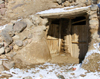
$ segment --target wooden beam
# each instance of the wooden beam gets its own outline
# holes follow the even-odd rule
[[[60,20],[59,31],[59,42],[58,46],[59,46],[58,52],[60,53],[61,47],[61,29],[62,23],[62,19]]]
[[[82,20],[71,23],[73,24],[85,21],[87,20],[85,19]]]

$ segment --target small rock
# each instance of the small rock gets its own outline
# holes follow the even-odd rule
[[[14,34],[13,29],[13,25],[11,24],[9,25],[7,25],[3,31],[7,33],[11,36],[15,35]]]
[[[16,40],[20,38],[19,35],[16,35],[12,37],[15,41]]]
[[[29,39],[28,41],[29,45],[32,41],[32,39]]]
[[[18,4],[16,5],[13,7],[12,6],[12,10],[17,9],[15,8],[20,7],[25,4]]]
[[[18,23],[17,21],[13,27],[14,32],[20,33],[21,32],[27,27],[27,24],[24,22],[18,21]]]
[[[71,6],[70,5],[69,1],[67,1],[62,5],[65,7]]]
[[[2,0],[0,0],[0,4],[4,3],[4,1]]]
[[[11,44],[9,47],[12,51],[13,47]]]
[[[13,68],[15,64],[14,61],[3,61],[3,66],[8,69],[9,69]]]
[[[10,47],[6,47],[5,49],[5,53],[9,53],[11,51]]]
[[[19,40],[17,40],[16,39],[15,44],[20,47],[23,46],[23,41]]]
[[[72,0],[67,0],[71,3],[74,1]]]
[[[23,23],[24,22],[28,25],[26,26],[30,28],[33,24],[31,21],[32,20],[27,19],[23,19]]]
[[[1,64],[0,67],[0,72],[4,71],[4,68]]]
[[[42,19],[40,17],[33,15],[29,16],[31,17],[34,25],[38,26],[40,23]]]
[[[6,11],[6,8],[1,8],[0,11],[1,15],[4,15]]]
[[[8,45],[12,43],[13,39],[12,38],[6,31],[2,31],[1,34],[1,35],[3,38],[3,39]]]
[[[12,77],[12,75],[7,73],[2,73],[1,75],[5,77]]]
[[[5,55],[8,57],[12,57],[11,58],[16,55],[16,52],[12,52]]]
[[[65,79],[63,75],[58,75],[58,78],[61,79]]]
[[[97,20],[90,20],[89,23],[91,25],[98,25],[99,23],[99,21]]]
[[[23,46],[26,46],[28,43],[28,41],[26,40],[24,41],[23,42]]]
[[[23,79],[32,79],[32,77],[30,76],[26,76],[28,77],[24,77]]]
[[[0,48],[0,55],[4,53],[5,51],[4,47]]]
[[[89,19],[97,18],[98,17],[97,14],[96,14],[89,16]]]
[[[42,78],[44,77],[40,74],[39,76]]]
[[[26,37],[29,39],[32,38],[32,33],[28,33],[30,34]]]
[[[47,19],[43,19],[42,21],[42,25],[46,25],[48,22],[48,20]]]
[[[92,5],[91,8],[92,11],[96,11],[98,8],[98,6],[96,5]]]
[[[19,47],[16,45],[15,44],[13,48],[16,50],[18,50]]]
[[[0,4],[0,9],[3,8],[5,8],[5,4]]]
[[[2,65],[2,60],[0,60],[0,65]]]
[[[0,42],[0,47],[1,49],[4,45],[3,41],[1,44]]]

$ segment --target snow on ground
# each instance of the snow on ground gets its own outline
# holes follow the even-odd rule
[[[88,51],[85,57],[85,58],[89,56],[94,53],[99,53],[100,55],[99,46],[100,48],[99,44],[100,45],[99,43],[94,43],[93,46],[95,49]]]
[[[94,72],[89,73],[85,70],[81,68],[80,69],[81,64],[77,64],[75,65],[71,64],[67,65],[58,65],[56,64],[46,63],[42,65],[38,65],[35,67],[27,70],[26,68],[26,70],[22,70],[18,69],[19,68],[13,69],[13,68],[8,71],[6,71],[2,72],[5,73],[11,74],[14,76],[9,78],[10,79],[23,79],[24,77],[31,76],[32,78],[33,79],[62,79],[64,78],[59,78],[61,77],[63,76],[65,79],[100,79],[100,72],[96,72],[92,73]],[[58,78],[58,75],[60,77]]]
[[[85,9],[89,8],[91,6],[82,7],[76,8],[73,6],[69,6],[71,7],[67,7],[61,8],[51,9],[43,11],[36,13],[37,14],[42,14],[55,13],[64,12],[68,12],[76,10]],[[75,9],[72,9],[73,8]],[[68,9],[68,10],[67,11],[67,9]],[[70,9],[70,10],[69,11],[69,9]]]

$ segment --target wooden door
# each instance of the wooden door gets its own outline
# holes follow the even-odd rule
[[[72,56],[76,58],[79,58],[84,59],[84,57],[88,49],[88,27],[85,25],[73,25],[72,28]]]
[[[59,25],[55,24],[51,24],[49,27],[48,33],[47,36],[47,41],[50,52],[51,53],[57,53],[59,49]]]

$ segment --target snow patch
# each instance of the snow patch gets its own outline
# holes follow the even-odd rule
[[[91,6],[77,8],[74,8],[74,6],[69,6],[71,7],[67,7],[61,8],[51,9],[43,11],[36,13],[37,14],[42,14],[55,13],[64,12],[68,12],[81,9],[86,9],[90,7]],[[73,8],[75,9],[70,9]],[[71,10],[66,10],[69,9]]]
[[[11,71],[5,71],[2,73],[6,73],[11,74],[14,76],[9,78],[10,79],[24,79],[22,78],[29,76],[33,78],[31,79],[59,79],[58,76],[59,75],[65,76],[63,77],[66,79],[99,79],[100,77],[100,72],[91,73],[93,72],[88,73],[87,70],[85,70],[80,67],[82,65],[80,64],[72,65],[74,64],[66,65],[62,65],[60,66],[56,64],[46,63],[42,65],[38,65],[34,68],[28,69],[29,70],[26,69],[22,70],[17,68],[15,69],[13,68],[9,70]],[[72,68],[76,68],[77,69],[73,71]]]
[[[100,54],[99,47],[99,43],[95,43],[94,42],[93,47],[96,49],[88,51],[85,57],[86,58],[91,55],[91,54],[96,53]]]

